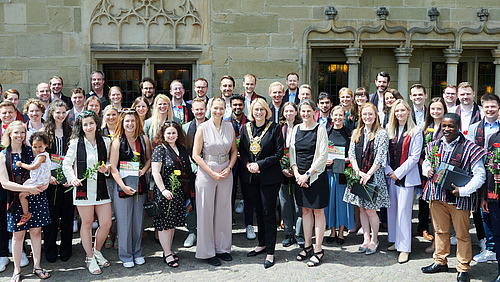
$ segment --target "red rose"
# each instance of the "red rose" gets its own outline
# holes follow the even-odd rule
[[[463,131],[463,135],[467,135],[468,133],[467,129],[466,131]]]
[[[349,168],[352,167],[352,163],[351,162],[348,166]]]
[[[288,154],[287,152],[286,157],[289,158],[289,153]]]
[[[500,148],[500,143],[494,143],[493,146],[497,148]]]
[[[439,153],[436,154],[437,157],[441,157],[441,154]]]

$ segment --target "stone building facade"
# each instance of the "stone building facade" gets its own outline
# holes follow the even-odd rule
[[[472,82],[480,95],[490,91],[500,95],[500,7],[497,0],[468,1],[462,0],[389,0],[385,1],[359,0],[322,1],[318,0],[263,0],[241,1],[200,0],[0,0],[0,82],[5,88],[18,88],[24,100],[35,95],[35,87],[39,82],[46,81],[54,74],[64,77],[65,94],[77,85],[89,89],[89,75],[92,70],[105,70],[108,86],[121,85],[130,101],[138,92],[138,79],[148,75],[159,81],[158,92],[167,92],[169,80],[181,78],[190,96],[195,78],[204,77],[209,81],[209,96],[218,95],[219,78],[228,73],[237,79],[236,93],[243,93],[242,78],[246,73],[253,73],[258,79],[256,93],[266,94],[269,83],[277,80],[284,83],[287,72],[297,72],[300,76],[300,83],[312,84],[314,96],[321,90],[335,94],[343,85],[353,89],[363,86],[374,92],[374,75],[381,70],[391,73],[391,86],[406,95],[411,84],[418,82],[429,88],[430,95],[438,95],[444,85],[467,80]]]

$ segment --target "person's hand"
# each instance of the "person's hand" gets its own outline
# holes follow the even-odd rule
[[[428,178],[431,179],[434,175],[436,171],[434,170],[436,169],[430,169],[428,173]]]
[[[134,195],[136,192],[136,190],[129,186],[124,186],[126,187],[122,188],[125,194],[130,195]]]
[[[143,176],[147,171],[143,168],[144,169],[139,170],[139,177]]]
[[[164,197],[168,200],[174,199],[173,198],[173,194],[168,190],[166,189],[161,192]]]
[[[27,188],[26,192],[27,192],[34,195],[38,194],[44,191],[44,189],[43,188],[47,185],[39,185],[35,186],[25,186],[26,190]]]
[[[327,166],[329,166],[333,164],[333,160],[328,159],[326,163]]]
[[[69,183],[73,186],[76,187],[77,187],[82,185],[81,181],[79,179],[75,178]]]
[[[249,163],[247,164],[247,168],[250,173],[260,173],[260,169],[258,164],[254,162],[253,163]]]
[[[58,185],[59,183],[55,177],[51,176],[49,180],[49,183],[52,185]]]
[[[108,167],[104,165],[100,165],[98,168],[98,172],[103,173],[103,174],[107,172],[108,171]]]
[[[307,183],[309,179],[309,176],[305,174],[299,174],[296,178],[297,184],[299,184],[299,186],[306,188],[310,187],[309,186]]]
[[[212,178],[213,180],[218,181],[221,179],[222,179],[220,175],[220,173],[214,172],[212,169],[209,174]]]
[[[390,178],[396,181],[400,180],[396,177],[396,176],[394,172],[390,172],[388,175]]]
[[[483,212],[488,213],[489,213],[489,211],[488,202],[486,200],[482,199],[481,200],[481,204],[480,206]]]
[[[363,172],[364,171],[359,171],[360,180],[360,184],[363,185],[364,185],[370,180],[371,176],[371,175],[368,174]]]
[[[22,162],[20,161],[16,161],[15,165],[19,168],[22,168]]]
[[[461,197],[460,196],[459,188],[461,187],[457,187],[455,184],[451,183],[451,187],[455,189],[451,191],[452,194],[457,197]]]
[[[495,174],[494,177],[495,183],[500,183],[500,174]]]
[[[67,182],[63,184],[63,187],[69,187],[70,185],[70,183],[66,181]]]
[[[231,172],[230,168],[227,168],[225,169],[219,173],[220,179],[225,179],[229,176]]]
[[[292,171],[289,169],[282,169],[282,172],[285,177],[292,177],[293,175]]]

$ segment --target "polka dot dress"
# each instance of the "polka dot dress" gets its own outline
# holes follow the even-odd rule
[[[154,227],[158,228],[160,231],[184,226],[185,222],[185,199],[184,194],[181,188],[177,188],[174,192],[174,198],[171,200],[167,200],[161,193],[156,184],[155,183],[154,196],[154,200],[158,203],[162,210],[162,214],[154,218]],[[172,160],[167,152],[168,149],[161,144],[154,149],[152,156],[152,162],[161,162],[162,164],[161,175],[166,189],[172,191],[170,186],[169,177],[173,172],[175,168],[175,160]],[[183,160],[182,156],[179,157]],[[168,208],[170,203],[170,209]]]
[[[41,193],[36,195],[31,195],[27,197],[29,205],[29,210],[33,217],[24,225],[18,227],[17,224],[21,218],[23,212],[20,204],[15,213],[7,213],[7,228],[9,232],[14,232],[26,230],[33,228],[42,227],[47,225],[51,223],[50,215],[48,206],[48,202],[45,191]],[[21,169],[15,165],[16,161],[21,160],[19,153],[12,153],[13,173],[15,176],[20,175]]]

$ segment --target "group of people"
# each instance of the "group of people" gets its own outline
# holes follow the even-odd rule
[[[51,275],[40,266],[42,229],[44,233],[44,250],[47,261],[68,260],[72,253],[72,225],[75,207],[81,219],[80,236],[86,256],[85,261],[90,274],[100,274],[110,263],[101,252],[103,245],[117,244],[119,257],[124,267],[145,264],[142,249],[144,206],[154,209],[153,224],[168,267],[179,267],[180,263],[172,245],[176,227],[187,226],[189,234],[184,243],[185,248],[196,244],[196,258],[215,266],[231,259],[233,212],[239,209],[244,215],[247,239],[257,239],[257,245],[247,256],[265,255],[264,268],[274,266],[278,224],[283,224],[285,237],[281,244],[288,248],[296,243],[302,248],[295,258],[311,267],[319,265],[326,254],[322,247],[325,230],[332,230],[325,243],[344,245],[346,231],[358,232],[365,239],[356,252],[368,255],[377,253],[379,227],[387,224],[389,251],[399,251],[398,263],[407,263],[411,252],[413,199],[416,192],[419,202],[419,232],[434,243],[427,249],[434,254],[435,263],[421,269],[425,273],[448,271],[446,256],[450,253],[451,221],[456,232],[458,281],[467,281],[472,257],[469,217],[473,211],[478,238],[485,248],[474,259],[479,261],[496,260],[494,245],[500,239],[498,195],[494,187],[500,176],[485,169],[485,155],[500,141],[498,119],[500,100],[495,94],[485,94],[481,97],[482,109],[474,101],[475,93],[470,83],[446,86],[442,97],[433,98],[426,107],[427,94],[424,86],[415,83],[410,89],[411,107],[396,89],[390,89],[390,75],[385,72],[378,73],[375,80],[377,90],[371,94],[364,88],[351,89],[344,87],[339,92],[339,105],[335,105],[332,94],[320,92],[316,104],[312,99],[311,87],[306,84],[299,86],[299,76],[293,72],[286,76],[287,90],[279,81],[269,85],[270,102],[255,93],[256,77],[250,73],[243,78],[244,95],[234,95],[235,79],[224,75],[220,82],[220,96],[207,98],[208,80],[201,78],[194,82],[196,97],[188,102],[184,98],[184,86],[178,79],[171,82],[169,95],[155,93],[155,81],[146,77],[140,82],[141,94],[129,109],[122,104],[122,90],[116,86],[107,89],[103,72],[95,71],[91,75],[92,90],[86,95],[81,86],[73,89],[70,97],[62,95],[63,81],[58,75],[37,86],[36,97],[25,102],[23,115],[18,111],[19,93],[13,89],[5,90],[0,107],[2,129],[0,166],[0,272],[8,263],[8,245],[11,232],[14,263],[13,281],[20,281],[24,236],[28,229],[30,234],[35,274],[44,279]],[[472,178],[466,185],[448,190],[432,179],[441,162],[459,168]],[[243,199],[236,205],[237,187],[241,187]],[[94,241],[91,230],[96,215],[98,223]],[[257,220],[258,234],[253,229],[254,212]],[[281,222],[276,220],[278,198]],[[60,247],[55,243],[60,230]],[[428,226],[432,222],[434,237]]]

